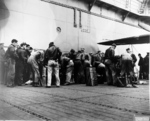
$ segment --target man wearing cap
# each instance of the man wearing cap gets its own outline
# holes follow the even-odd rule
[[[0,83],[2,83],[3,85],[4,81],[4,72],[5,70],[4,67],[5,69],[4,64],[5,59],[4,56],[5,56],[4,43],[0,43]]]
[[[48,60],[48,75],[47,86],[45,87],[49,88],[51,87],[52,81],[52,73],[54,73],[56,81],[56,86],[59,87],[60,85],[59,70],[59,63],[57,63],[61,60],[60,59],[62,53],[59,48],[54,45],[54,42],[50,42],[49,47],[46,51],[45,54],[45,59]]]
[[[16,51],[18,55],[19,58],[17,59],[16,64],[16,69],[15,82],[16,87],[17,86],[21,86],[23,83],[23,75],[25,63],[27,63],[26,50],[25,52],[26,47],[26,43],[21,43],[19,48],[18,46],[18,49]]]
[[[16,68],[15,67],[16,63],[16,59],[18,59],[18,54],[17,56],[16,50],[18,45],[18,41],[15,39],[14,38],[11,42],[11,44],[8,48],[5,54],[5,58],[7,62],[6,63],[5,65],[7,66],[6,69],[7,70],[5,74],[5,78],[6,84],[8,87],[12,87],[15,86],[14,83]]]
[[[106,74],[107,84],[110,85],[115,85],[116,83],[116,77],[115,66],[113,62],[113,60],[115,56],[115,51],[116,45],[114,42],[111,47],[106,50],[105,55],[105,62],[104,62],[106,66]]]

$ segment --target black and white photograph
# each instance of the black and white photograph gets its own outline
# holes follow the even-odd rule
[[[150,121],[150,91],[149,74],[150,32],[150,0],[0,0],[0,121]]]

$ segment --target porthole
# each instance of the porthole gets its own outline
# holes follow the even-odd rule
[[[61,32],[61,28],[59,27],[57,27],[57,32],[60,33]]]

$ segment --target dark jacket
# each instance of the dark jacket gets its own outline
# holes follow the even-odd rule
[[[25,51],[25,55],[27,59],[31,56],[31,55],[30,51],[26,49]]]
[[[148,67],[149,69],[149,56],[146,55],[145,59],[144,57],[144,65]]]
[[[141,66],[143,66],[144,62],[144,61],[143,57],[140,57],[138,65]]]
[[[18,59],[18,56],[15,49],[15,46],[11,44],[8,48],[5,54],[6,61],[8,58],[17,59]]]
[[[132,60],[135,64],[137,60],[137,59],[135,55],[136,54],[131,54]]]
[[[61,55],[62,53],[60,49],[54,45],[52,46],[51,46],[46,50],[44,59],[48,61],[49,60],[60,60]]]
[[[74,61],[76,56],[75,53],[69,53],[67,57]]]
[[[108,59],[112,60],[113,59],[115,55],[115,51],[112,49],[111,48],[111,47],[107,49],[105,53],[105,59]]]
[[[19,47],[16,52],[17,52],[19,58],[18,59],[18,60],[23,62],[27,62],[26,51],[27,50],[20,48],[22,47]]]

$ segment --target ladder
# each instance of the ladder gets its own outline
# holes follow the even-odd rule
[[[141,6],[139,12],[140,14],[144,13],[144,10],[148,2],[148,0],[143,0],[143,3],[142,1]]]

